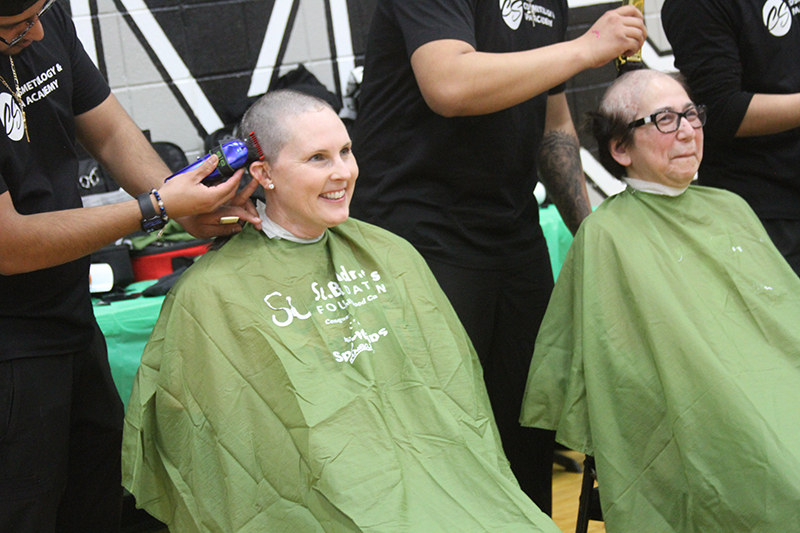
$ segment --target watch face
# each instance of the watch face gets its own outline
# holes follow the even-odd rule
[[[157,216],[152,218],[142,220],[141,223],[142,230],[148,233],[158,230],[162,229],[166,224],[162,217]]]

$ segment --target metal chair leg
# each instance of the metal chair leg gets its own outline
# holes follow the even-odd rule
[[[602,521],[602,511],[600,507],[599,490],[593,485],[597,479],[594,458],[587,455],[584,462],[584,467],[579,504],[578,515],[576,527],[576,533],[587,533],[588,529],[589,520]]]

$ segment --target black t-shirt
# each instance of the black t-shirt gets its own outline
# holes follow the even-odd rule
[[[800,92],[800,3],[780,0],[665,0],[662,12],[662,20],[666,34],[673,48],[676,67],[686,76],[695,101],[708,106],[709,116],[705,131],[704,157],[698,176],[701,184],[728,189],[744,197],[760,218],[800,219],[800,127],[780,134],[735,138],[754,93],[789,94]]]
[[[505,8],[496,1],[472,0],[378,0],[368,41],[358,117],[353,130],[354,151],[361,171],[351,209],[352,214],[406,237],[425,255],[441,261],[484,268],[514,267],[533,259],[532,244],[542,237],[533,190],[537,181],[536,156],[544,129],[547,93],[511,108],[482,116],[446,118],[436,114],[425,104],[411,69],[410,56],[421,45],[439,39],[463,40],[482,52],[508,52],[532,49],[563,41],[567,23],[568,8],[566,0],[510,1]],[[563,91],[562,85],[550,93]]]
[[[18,106],[5,86],[0,84],[0,119],[5,127],[0,134],[0,194],[9,192],[16,210],[24,215],[82,207],[77,183],[78,161],[75,146],[75,116],[92,109],[109,97],[109,87],[82,47],[70,18],[58,4],[41,18],[45,38],[32,44],[13,57],[25,107],[30,143],[26,141]],[[93,335],[93,314],[88,284],[89,257],[62,265],[29,273],[0,277],[0,360],[29,356],[62,354],[88,348]],[[0,56],[0,75],[14,89],[14,80],[8,56]]]

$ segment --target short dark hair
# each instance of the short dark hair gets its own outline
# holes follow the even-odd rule
[[[630,146],[633,141],[633,131],[628,125],[630,121],[623,112],[604,112],[599,109],[588,113],[588,121],[593,136],[597,143],[599,161],[608,172],[617,179],[622,179],[626,174],[626,168],[615,160],[611,154],[610,146],[612,141],[621,146]]]
[[[39,0],[3,0],[0,4],[0,16],[7,17],[15,16],[21,14],[35,4]]]

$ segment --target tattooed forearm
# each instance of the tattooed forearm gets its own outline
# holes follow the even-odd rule
[[[541,143],[539,153],[539,176],[549,195],[557,207],[565,223],[572,233],[576,232],[581,222],[591,211],[582,168],[580,160],[580,147],[577,137],[567,132],[558,130],[546,131]]]

